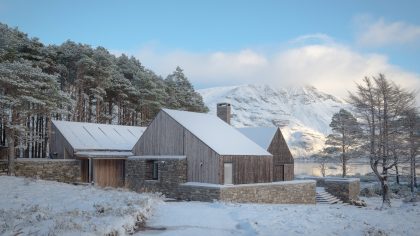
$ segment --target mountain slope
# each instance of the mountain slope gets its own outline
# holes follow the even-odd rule
[[[278,89],[265,85],[240,85],[242,86],[218,87],[198,90],[212,114],[216,114],[216,104],[222,102],[227,102],[232,104],[232,125],[236,127],[241,127],[256,126],[263,127],[280,126],[282,131],[294,157],[307,157],[317,153],[323,149],[326,135],[331,131],[329,125],[332,115],[341,108],[349,106],[344,101],[333,96],[322,92],[312,86],[292,87]]]

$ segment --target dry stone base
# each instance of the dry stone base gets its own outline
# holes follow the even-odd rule
[[[167,197],[174,198],[178,198],[178,185],[187,181],[187,165],[185,157],[164,157],[142,156],[139,157],[131,157],[126,160],[126,187],[131,190],[139,192],[161,192]],[[146,163],[151,160],[158,160],[158,180],[148,180],[146,177]]]
[[[359,199],[360,187],[360,180],[356,178],[349,178],[345,179],[326,179],[325,182],[325,190],[331,194],[332,194],[337,197],[344,202],[348,203],[352,201],[353,200],[357,200]]]
[[[81,176],[80,161],[72,159],[17,159],[15,162],[15,175],[20,176],[54,181],[70,183],[76,182],[80,182]]]
[[[285,204],[315,204],[316,186],[316,182],[311,180],[307,180],[303,181],[289,181],[268,183],[233,185],[229,186],[225,185],[203,184],[197,183],[188,183],[180,185],[180,198],[185,200],[206,201],[221,200],[221,201],[245,203],[262,203]]]
[[[348,178],[328,177],[304,177],[300,179],[305,179],[315,180],[317,187],[324,187],[327,192],[337,197],[344,202],[348,203],[352,200],[358,200],[360,191],[360,179],[356,178]]]

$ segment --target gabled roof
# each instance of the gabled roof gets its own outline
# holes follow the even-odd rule
[[[233,127],[229,125],[216,116],[202,113],[201,113],[164,109],[162,110],[195,136],[220,155],[254,155],[261,156],[272,155],[249,139]]]
[[[131,152],[134,146],[146,128],[144,127],[114,125],[76,122],[60,121],[52,121],[53,123],[73,148],[75,152],[78,151],[88,150],[119,151],[127,151]]]
[[[278,129],[277,127],[248,127],[246,128],[238,128],[239,131],[253,141],[262,147],[267,150],[269,147]]]

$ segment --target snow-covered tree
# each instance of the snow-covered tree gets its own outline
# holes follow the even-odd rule
[[[187,78],[180,67],[177,67],[175,71],[171,74],[167,76],[165,80],[167,87],[168,100],[167,105],[172,108],[183,110],[202,112],[207,112],[208,108],[204,104],[201,95],[194,91],[194,89],[192,85]]]
[[[382,193],[383,207],[390,207],[390,197],[388,181],[389,174],[389,170],[395,167],[401,160],[399,156],[393,155],[392,150],[395,146],[393,142],[400,133],[401,126],[399,120],[403,117],[406,112],[414,107],[415,97],[413,93],[401,88],[394,83],[386,79],[383,74],[379,74],[379,76],[370,78],[366,77],[362,84],[357,84],[357,91],[350,94],[349,102],[353,105],[363,126],[364,132],[364,140],[366,149],[369,154],[370,164],[373,171],[381,185]]]
[[[347,173],[347,163],[350,158],[353,157],[355,149],[357,148],[359,144],[362,131],[355,117],[348,111],[344,109],[340,109],[340,111],[334,114],[331,121],[330,126],[332,130],[332,134],[327,136],[326,145],[326,152],[331,154],[340,153],[341,160],[342,164],[342,177],[345,177]]]
[[[200,95],[194,91],[192,86],[179,68],[174,78],[177,96],[168,97],[167,90],[168,86],[164,79],[142,65],[138,59],[124,55],[117,57],[102,47],[93,48],[88,45],[67,41],[60,45],[53,45],[45,46],[36,38],[30,38],[24,33],[0,23],[0,63],[3,69],[3,75],[8,73],[12,76],[24,77],[24,73],[36,73],[28,70],[36,70],[40,77],[30,75],[26,76],[29,82],[37,83],[37,80],[47,76],[52,76],[58,84],[62,99],[58,99],[57,107],[53,106],[54,113],[46,111],[45,107],[33,102],[27,108],[28,113],[17,112],[15,116],[19,116],[19,124],[25,131],[13,133],[14,141],[18,147],[16,155],[22,157],[47,157],[48,128],[52,119],[130,125],[147,125],[162,107],[169,107],[197,111],[207,111]],[[6,108],[2,108],[5,115],[0,121],[0,145],[5,145],[6,127],[12,115]],[[9,64],[14,62],[24,64],[19,66],[27,68],[20,73],[13,74],[8,72],[11,67],[14,71],[18,66]],[[7,96],[2,94],[2,105],[6,106]],[[48,99],[53,100],[54,95]],[[172,105],[177,103],[181,106]]]
[[[420,118],[418,110],[413,108],[407,111],[404,118],[404,125],[406,129],[407,136],[406,137],[409,154],[410,168],[410,187],[413,199],[415,197],[415,188],[417,188],[416,169],[417,162],[416,159],[417,155],[419,155],[420,145]]]
[[[9,172],[13,172],[16,147],[20,147],[24,146],[28,138],[36,139],[37,140],[41,139],[45,140],[46,132],[37,132],[28,136],[28,128],[27,121],[33,117],[45,117],[50,118],[52,112],[58,111],[60,103],[64,102],[66,99],[62,92],[60,91],[56,76],[47,74],[37,67],[33,67],[31,61],[23,60],[12,62],[6,62],[0,63],[0,101],[2,121],[6,128],[6,137],[9,150]],[[45,142],[38,151],[44,153],[46,148]]]

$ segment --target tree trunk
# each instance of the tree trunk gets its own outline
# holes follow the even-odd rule
[[[343,143],[342,150],[342,177],[344,178],[346,176],[347,172],[347,162],[345,150],[345,146]],[[344,141],[344,136],[343,139]]]
[[[8,167],[8,174],[9,176],[13,176],[15,173],[15,139],[14,135],[15,133],[14,129],[11,128],[6,126],[6,133],[7,141],[9,148]],[[15,110],[12,110],[11,124],[9,125],[13,126],[17,124],[16,123],[17,115]]]
[[[386,174],[383,178],[381,178],[382,197],[383,202],[382,204],[382,208],[387,208],[391,206],[390,195],[389,191],[389,187],[387,179],[387,178]]]
[[[109,108],[108,106],[109,120],[109,124],[112,124],[113,108],[113,104],[110,100],[108,104]]]
[[[395,165],[396,175],[396,181],[399,186],[400,183],[399,173],[398,164]]]
[[[416,182],[415,175],[415,156],[412,155],[410,159],[410,187],[411,193],[413,200],[415,197],[415,193],[414,189],[416,186],[415,180]]]
[[[48,115],[45,119],[45,124],[43,134],[43,138],[44,138],[43,142],[42,157],[45,158],[47,157],[47,147],[49,139],[50,121],[49,123],[50,117],[49,119],[50,115],[49,113]]]

